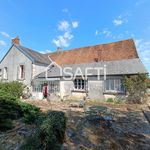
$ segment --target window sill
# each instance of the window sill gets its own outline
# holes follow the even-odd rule
[[[18,79],[16,80],[23,81],[26,79],[24,78],[20,79]]]
[[[2,78],[1,80],[5,81],[9,79],[7,78]]]
[[[125,93],[126,92],[116,91],[104,91],[103,94],[111,94],[115,95],[120,94],[124,95]]]
[[[86,93],[87,91],[79,89],[75,89],[70,92],[77,92],[82,93]]]

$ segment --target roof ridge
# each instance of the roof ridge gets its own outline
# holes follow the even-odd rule
[[[19,49],[23,52],[36,63],[47,64],[49,64],[49,60],[48,56],[38,52],[29,48],[27,48],[21,45],[15,44],[14,45],[15,47]]]
[[[44,55],[46,54],[43,54],[37,51],[30,48],[26,47],[22,45],[14,44],[14,45],[22,47],[29,50],[40,54]]]

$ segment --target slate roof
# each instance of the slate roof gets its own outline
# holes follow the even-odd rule
[[[63,51],[51,53],[49,54],[50,58],[58,64],[61,65],[75,64],[90,63],[96,61],[109,61],[118,60],[131,59],[138,58],[138,56],[134,42],[132,39],[127,39],[129,40],[126,40],[115,42],[103,44],[92,46],[85,47],[79,48],[74,49],[70,50]]]
[[[82,73],[85,75],[85,70],[87,67],[92,68],[87,72],[90,73],[92,75],[97,75],[97,70],[94,68],[99,67],[104,67],[105,64],[106,66],[106,75],[123,75],[143,73],[147,73],[147,71],[142,63],[139,58],[136,58],[132,59],[121,60],[111,61],[105,61],[89,63],[79,64],[67,65],[63,65],[62,68],[63,70],[65,67],[69,67],[72,68],[71,71],[74,75],[77,69],[77,68],[81,68]],[[60,70],[60,68],[56,66],[52,67],[48,70],[48,74],[47,74],[49,78],[53,77],[68,76],[67,74],[63,73],[61,75]],[[43,72],[35,77],[36,79],[39,78],[44,78],[45,76],[45,72]],[[104,73],[103,69],[100,74],[101,75],[105,74]]]
[[[35,51],[30,49],[17,44],[14,44],[14,46],[18,49],[28,57],[30,58],[28,59],[30,59],[35,63],[43,64],[48,65],[50,64],[50,61],[47,55],[39,53],[40,52]]]

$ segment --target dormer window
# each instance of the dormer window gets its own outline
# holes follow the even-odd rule
[[[24,79],[25,77],[25,69],[24,65],[20,65],[18,70],[19,74],[18,72],[18,78],[20,79]]]
[[[4,67],[3,74],[3,79],[8,79],[8,71],[7,67]]]

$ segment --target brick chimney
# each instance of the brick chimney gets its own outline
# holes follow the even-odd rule
[[[61,52],[62,50],[62,48],[61,47],[57,47],[57,52]]]
[[[18,44],[19,46],[20,42],[20,39],[18,35],[16,38],[12,39],[12,44]]]

